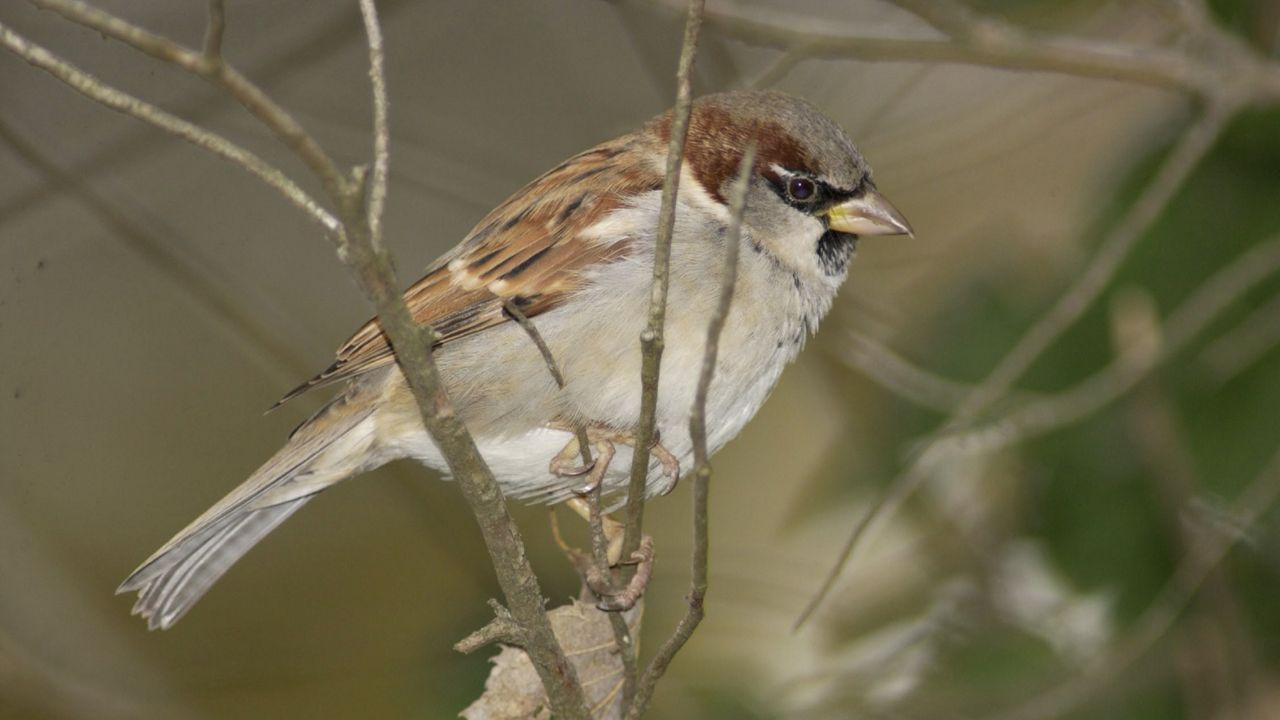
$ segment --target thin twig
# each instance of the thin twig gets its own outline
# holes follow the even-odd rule
[[[225,9],[223,0],[208,0],[208,16],[203,50],[203,54],[207,61],[214,62],[220,62],[222,55],[222,42],[225,29]]]
[[[456,643],[453,650],[464,654],[468,654],[494,643],[501,643],[523,648],[523,634],[522,630],[509,611],[494,599],[489,599],[489,605],[495,617],[487,624]]]
[[[670,251],[684,150],[692,105],[691,74],[706,0],[689,0],[678,70],[676,102],[671,114],[664,183],[655,240],[653,278],[646,328],[642,332],[640,338],[642,357],[641,379],[642,387],[640,415],[638,419],[625,511],[625,526],[622,556],[628,558],[638,549],[642,535],[644,503],[651,459],[646,449],[650,447],[655,433],[657,397],[661,359],[663,351]]]
[[[378,321],[390,342],[419,407],[426,428],[445,459],[478,522],[512,617],[523,631],[523,645],[542,682],[554,714],[561,719],[584,720],[590,717],[581,683],[553,631],[538,580],[526,556],[520,533],[509,513],[501,489],[447,395],[431,352],[436,334],[431,329],[416,322],[399,291],[389,253],[375,232],[381,229],[380,223],[370,223],[362,183],[337,184],[351,190],[337,199],[351,242],[344,260],[377,307]],[[359,0],[372,55],[380,52],[381,34],[374,0]],[[385,78],[373,79],[375,103],[383,105],[383,121],[377,128],[385,133]],[[258,116],[285,122],[283,111]],[[384,70],[381,63],[373,63],[370,72],[381,76]],[[386,157],[374,161],[385,169]],[[381,142],[385,153],[385,136]]]
[[[179,118],[149,103],[113,87],[17,34],[0,22],[0,44],[30,64],[47,72],[73,89],[103,106],[126,115],[190,143],[243,168],[279,192],[291,203],[324,229],[337,242],[341,243],[342,227],[336,217],[318,203],[280,170],[256,155],[218,134]]]
[[[1107,234],[1085,270],[1051,308],[1025,333],[955,413],[966,421],[986,409],[997,398],[1002,396],[1031,366],[1097,299],[1114,278],[1121,265],[1212,147],[1236,109],[1234,103],[1208,105],[1203,115],[1181,135],[1155,175],[1118,222]]]
[[[828,595],[856,546],[875,521],[893,514],[918,488],[928,475],[927,470],[938,462],[937,437],[954,433],[1006,395],[1012,386],[1031,366],[1096,300],[1114,277],[1121,264],[1214,144],[1226,123],[1234,113],[1235,106],[1224,104],[1209,105],[1198,120],[1184,132],[1142,192],[1106,236],[1085,270],[1049,310],[1040,317],[946,421],[933,440],[926,442],[856,524],[818,590],[798,617],[794,627],[800,628]]]
[[[972,386],[937,375],[909,361],[882,343],[863,333],[851,330],[846,335],[849,344],[841,350],[840,357],[849,366],[858,370],[890,392],[917,405],[944,413],[951,413],[972,390]]]
[[[1250,248],[1224,268],[1214,273],[1171,313],[1162,330],[1163,341],[1157,353],[1138,362],[1122,357],[1068,389],[1028,404],[977,428],[942,438],[933,445],[935,458],[946,458],[954,453],[987,454],[1050,432],[1079,421],[1095,413],[1133,389],[1141,379],[1178,354],[1235,303],[1263,282],[1280,272],[1280,237],[1275,237]]]
[[[1235,327],[1210,343],[1199,355],[1197,362],[1208,370],[1212,380],[1219,385],[1224,384],[1255,363],[1264,354],[1280,343],[1280,292],[1254,310]]]
[[[330,197],[338,197],[351,192],[351,180],[343,177],[336,164],[328,154],[293,117],[258,87],[223,61],[220,55],[210,57],[201,52],[191,50],[78,0],[28,0],[35,6],[58,13],[68,20],[115,39],[157,59],[174,64],[210,82],[224,91],[244,107],[269,129],[316,174]]]
[[[523,312],[513,298],[509,298],[504,301],[503,306],[505,312],[524,330],[539,352],[547,368],[558,388],[563,390],[565,386],[565,380],[562,372],[549,347],[534,324]],[[585,440],[585,436],[579,440]]]
[[[367,212],[371,235],[375,242],[380,242],[382,237],[382,224],[388,185],[389,151],[389,99],[386,85],[385,58],[383,39],[373,0],[360,0],[360,7],[364,24],[366,28],[369,54],[369,72],[373,101],[373,160],[367,200]]]
[[[595,575],[603,582],[605,591],[610,594],[614,589],[614,578],[609,569],[607,554],[608,541],[604,531],[601,496],[603,490],[601,481],[585,497],[589,511],[588,524]],[[622,613],[608,612],[616,646],[623,664],[622,707],[627,707],[632,699],[638,675],[636,657],[636,647]],[[533,322],[526,316],[512,298],[504,302],[504,309],[523,329],[537,348],[551,376],[561,390],[566,386],[564,376],[553,354]],[[579,446],[583,467],[591,467],[593,461],[588,434],[580,422],[573,426]],[[570,554],[571,563],[577,565],[573,554],[578,551],[569,548],[566,552]],[[555,518],[553,508],[551,518]]]
[[[1253,101],[1259,104],[1280,100],[1280,67],[1241,45],[1225,31],[1211,26],[1205,30],[1216,52],[1193,56],[1182,50],[1120,44],[1073,37],[1050,36],[1027,32],[1001,19],[984,16],[950,2],[949,9],[931,9],[934,3],[916,1],[900,3],[949,36],[942,39],[896,39],[797,29],[728,12],[707,12],[707,25],[746,43],[780,49],[817,59],[854,59],[872,62],[913,62],[970,64],[1002,69],[1050,72],[1142,84],[1209,98],[1221,94],[1225,79],[1238,81],[1246,79]]]
[[[736,178],[729,194],[730,221],[725,236],[726,245],[718,301],[708,325],[706,345],[689,423],[695,465],[693,473],[693,530],[690,586],[685,613],[672,634],[658,650],[638,683],[635,701],[628,709],[627,718],[639,718],[647,706],[656,685],[675,656],[690,638],[704,617],[704,603],[708,586],[709,520],[708,515],[709,487],[712,471],[709,459],[706,420],[706,406],[719,352],[720,337],[731,309],[736,285],[742,217],[751,173],[755,162],[756,147],[754,141],[745,149]]]

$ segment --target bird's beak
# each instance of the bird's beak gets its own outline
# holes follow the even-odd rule
[[[869,190],[859,197],[852,198],[827,210],[828,223],[831,230],[861,236],[905,235],[913,236],[913,231],[908,221],[885,197],[877,192]]]

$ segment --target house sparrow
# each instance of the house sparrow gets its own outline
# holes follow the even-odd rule
[[[449,396],[507,497],[551,503],[573,498],[583,479],[564,462],[576,448],[572,427],[586,427],[590,441],[617,457],[594,470],[605,493],[615,496],[625,489],[633,450],[627,443],[640,409],[640,337],[650,296],[654,247],[671,117],[668,111],[633,132],[575,155],[521,189],[489,214],[404,294],[415,317],[438,332],[436,360]],[[711,453],[736,435],[761,406],[783,370],[830,308],[860,236],[910,234],[908,222],[876,189],[866,163],[841,128],[807,102],[778,92],[733,92],[702,97],[693,104],[672,241],[664,352],[656,418],[662,444],[652,448],[647,494],[669,491],[692,451],[687,429],[711,315],[717,302],[728,225],[727,190],[748,143],[758,147],[746,197],[737,280],[705,411]],[[405,456],[446,472],[386,338],[371,319],[340,348],[334,364],[284,398],[341,381],[343,390],[296,429],[282,449],[243,483],[166,543],[124,581],[117,592],[138,591],[135,609],[154,628],[169,628],[252,546],[322,489]],[[536,326],[564,375],[559,388],[533,341],[513,318],[513,306]]]

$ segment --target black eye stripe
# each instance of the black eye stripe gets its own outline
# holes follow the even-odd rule
[[[808,214],[818,215],[829,207],[845,200],[859,193],[859,190],[852,191],[836,188],[823,181],[804,174],[784,171],[776,172],[771,171],[763,175],[780,198],[790,206]],[[811,193],[805,197],[801,197],[802,193],[796,194],[797,183],[803,183],[806,189],[811,189]]]

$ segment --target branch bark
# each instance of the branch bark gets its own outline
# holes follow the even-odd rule
[[[696,52],[706,0],[689,0],[677,77],[677,97],[672,113],[664,182],[654,252],[653,280],[646,327],[640,337],[642,356],[641,380],[642,386],[641,409],[636,432],[629,486],[625,509],[625,529],[622,557],[630,557],[639,548],[643,525],[644,502],[651,458],[645,450],[651,446],[655,431],[657,397],[663,348],[670,251],[684,150],[692,104],[692,95],[690,75]]]
[[[689,423],[694,456],[693,487],[693,529],[690,589],[686,597],[687,609],[670,638],[660,647],[637,684],[636,697],[627,714],[626,718],[639,718],[649,701],[656,685],[677,653],[682,649],[705,616],[704,603],[708,585],[709,520],[708,515],[709,489],[712,470],[709,460],[706,420],[706,403],[719,352],[719,341],[732,305],[740,247],[741,223],[750,176],[755,160],[756,148],[754,143],[745,150],[730,195],[730,222],[725,236],[726,248],[718,301],[708,326],[706,345]]]

